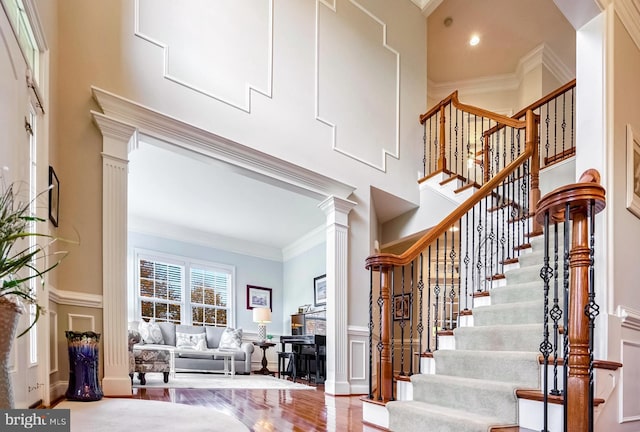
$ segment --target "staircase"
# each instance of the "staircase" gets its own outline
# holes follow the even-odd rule
[[[592,328],[598,311],[589,272],[593,272],[594,215],[604,207],[604,195],[597,172],[588,171],[580,183],[560,188],[540,199],[540,148],[551,136],[540,139],[540,117],[527,109],[525,121],[517,121],[458,103],[455,93],[421,118],[425,125],[425,151],[432,151],[435,156],[424,157],[425,168],[434,161],[434,171],[421,180],[453,199],[465,194],[458,207],[400,254],[380,253],[366,259],[371,274],[370,313],[370,390],[363,409],[364,420],[396,431],[439,431],[540,430],[539,421],[520,414],[518,396],[542,400],[543,430],[587,430],[593,427],[592,346]],[[579,413],[567,427],[548,429],[549,400],[564,403],[563,412]],[[550,359],[556,358],[551,374],[557,376],[563,356],[570,366],[566,385],[548,377]],[[458,168],[468,169],[470,164],[459,163],[459,155],[464,149],[478,167],[462,175]],[[409,307],[397,316],[396,299],[408,299]],[[545,155],[543,164],[549,164],[561,157]],[[447,126],[444,109],[457,124]],[[565,397],[548,395],[561,393],[564,388],[572,389]],[[564,298],[570,299],[568,310],[562,310]],[[451,105],[464,112],[452,114]],[[426,123],[437,127],[427,132]],[[562,142],[561,154],[568,154]],[[458,124],[459,118],[466,119],[466,124]],[[541,352],[546,364],[540,365]]]
[[[541,373],[539,345],[543,320],[543,304],[542,295],[544,284],[539,274],[543,264],[543,236],[537,236],[531,239],[531,247],[519,257],[517,264],[511,264],[512,269],[505,271],[505,283],[490,290],[490,305],[473,307],[473,326],[460,327],[454,330],[455,350],[439,350],[434,352],[435,374],[415,374],[410,377],[413,393],[413,401],[392,401],[387,404],[389,415],[389,426],[391,430],[406,431],[423,430],[428,425],[430,431],[486,432],[493,427],[518,426],[518,399],[515,393],[517,389],[541,389]]]

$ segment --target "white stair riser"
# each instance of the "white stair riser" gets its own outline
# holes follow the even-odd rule
[[[465,315],[459,317],[459,327],[473,327],[474,324],[473,315]]]
[[[442,349],[455,350],[455,337],[453,336],[438,336],[438,340],[439,344],[438,349]]]
[[[385,429],[389,428],[389,414],[386,407],[378,404],[370,403],[365,401],[363,404],[363,421],[367,422]]]
[[[420,360],[420,369],[422,374],[435,374],[435,362],[434,358],[430,357],[422,357]]]
[[[413,400],[413,387],[411,382],[403,381],[397,381],[396,392],[396,400],[406,401],[407,400]]]
[[[543,429],[543,403],[526,399],[519,399],[518,403],[519,421],[519,425],[520,427],[539,431]],[[563,432],[563,406],[556,404],[548,404],[548,409],[547,432]]]

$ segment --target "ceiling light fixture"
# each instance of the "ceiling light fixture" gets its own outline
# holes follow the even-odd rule
[[[475,46],[479,44],[480,40],[479,36],[474,34],[475,35],[472,35],[469,41],[469,43],[471,46]]]

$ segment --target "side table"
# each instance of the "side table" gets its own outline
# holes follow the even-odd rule
[[[269,375],[273,374],[267,367],[266,351],[267,349],[276,345],[275,343],[268,342],[253,342],[253,346],[254,345],[262,349],[263,353],[262,358],[262,368],[257,371],[252,372],[256,374]]]

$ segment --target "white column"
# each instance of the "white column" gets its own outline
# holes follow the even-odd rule
[[[104,374],[102,385],[105,396],[131,396],[131,391],[127,345],[127,286],[126,282],[127,262],[127,196],[128,154],[130,146],[136,144],[136,129],[132,126],[112,119],[99,113],[92,112],[94,120],[103,135],[103,219],[102,223],[103,229],[103,331],[102,338],[104,353]]]
[[[326,214],[326,231],[327,319],[326,372],[325,392],[334,395],[343,395],[350,394],[350,385],[348,379],[348,249],[348,214],[357,203],[332,196],[322,202],[319,206]]]

